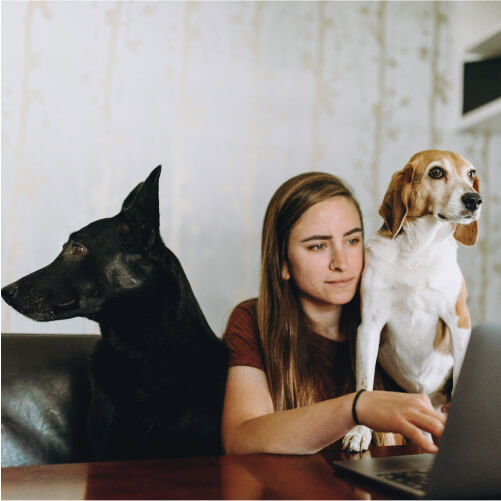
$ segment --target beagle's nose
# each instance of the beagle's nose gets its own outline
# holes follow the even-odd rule
[[[477,210],[482,203],[482,199],[480,195],[476,193],[468,193],[464,195],[463,194],[462,201],[466,208],[472,211],[473,211]]]

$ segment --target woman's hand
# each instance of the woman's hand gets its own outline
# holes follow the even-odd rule
[[[448,402],[441,407],[441,411],[442,413],[447,415],[449,413],[449,409],[451,404],[451,402]]]
[[[360,423],[375,430],[383,432],[395,432],[400,433],[429,452],[438,452],[438,447],[421,432],[429,432],[437,442],[441,437],[446,419],[445,415],[435,411],[428,396],[423,394],[415,394],[381,391],[370,391],[361,393],[356,405],[356,412]]]

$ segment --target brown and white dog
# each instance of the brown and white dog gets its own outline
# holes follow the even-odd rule
[[[470,318],[466,303],[467,294],[464,279],[457,262],[457,241],[468,246],[475,245],[478,233],[478,221],[482,201],[475,169],[467,160],[453,152],[430,150],[415,154],[404,169],[394,174],[379,211],[385,223],[375,236],[368,241],[366,249],[366,262],[361,285],[362,307],[362,322],[358,330],[356,348],[356,371],[357,389],[373,390],[376,359],[396,383],[408,392],[428,394],[434,407],[439,409],[448,399],[446,388],[452,372],[453,389],[456,383],[470,335]],[[371,429],[360,425],[355,427],[343,438],[343,449],[358,451],[367,449],[371,440]]]

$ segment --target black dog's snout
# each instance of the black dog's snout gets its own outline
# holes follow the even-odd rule
[[[1,293],[3,299],[7,301],[12,299],[16,296],[18,289],[17,285],[16,284],[12,284],[2,288]]]
[[[482,198],[479,194],[475,193],[468,193],[464,195],[463,194],[462,201],[466,208],[472,211],[473,211],[477,210],[482,203]]]

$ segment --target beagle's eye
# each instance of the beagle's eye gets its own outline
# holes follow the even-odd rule
[[[429,177],[433,178],[434,179],[439,179],[444,177],[445,175],[444,169],[440,167],[433,167],[429,172]]]
[[[474,170],[472,170],[468,172],[468,178],[472,181],[473,181],[476,175],[476,171]]]
[[[78,255],[80,255],[84,253],[84,247],[77,244],[73,244],[71,250],[71,254],[75,256]]]

